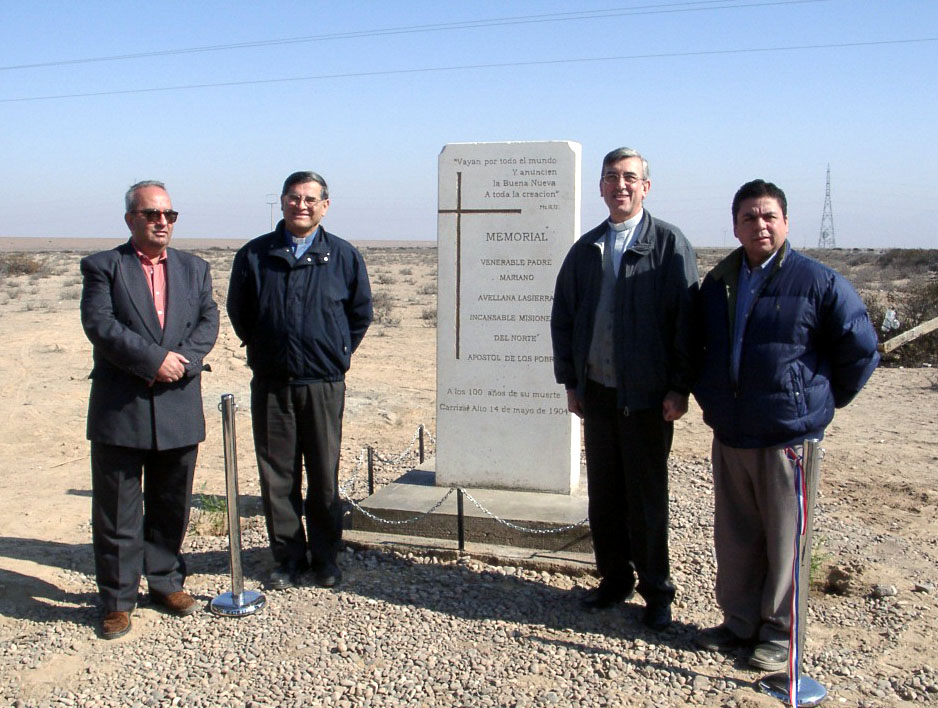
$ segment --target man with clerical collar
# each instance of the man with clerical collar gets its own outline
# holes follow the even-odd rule
[[[788,240],[787,200],[782,189],[761,179],[742,184],[731,203],[734,232],[741,245],[705,277],[700,294],[699,374],[693,390],[708,425],[713,429],[712,458],[715,502],[714,539],[717,563],[716,598],[723,615],[721,624],[698,632],[694,642],[703,649],[719,651],[747,650],[749,665],[765,671],[782,671],[788,664],[791,643],[793,582],[798,533],[798,496],[796,467],[802,464],[804,440],[821,439],[837,408],[847,405],[865,384],[878,363],[877,338],[860,297],[843,277],[824,265],[795,251]]]
[[[327,182],[316,172],[295,172],[285,180],[281,196],[282,219],[273,232],[255,238],[240,249],[233,262],[226,308],[235,331],[247,350],[247,365],[252,369],[251,394],[252,425],[269,541],[276,566],[269,577],[269,587],[280,590],[298,584],[303,573],[312,566],[318,585],[331,588],[342,580],[337,558],[342,532],[338,471],[345,392],[345,372],[373,317],[371,290],[365,264],[358,249],[320,226],[330,204]],[[303,499],[303,464],[309,484]]]
[[[205,436],[200,376],[208,367],[202,363],[216,341],[219,323],[217,307],[213,299],[209,264],[200,258],[169,247],[177,216],[163,183],[151,180],[132,185],[125,195],[125,221],[132,235],[129,241],[114,249],[90,255],[80,261],[83,283],[80,309],[83,328],[94,349],[86,433],[91,443],[93,544],[97,582],[104,612],[100,630],[103,637],[111,640],[129,633],[141,575],[145,573],[152,602],[181,617],[198,610],[195,599],[183,589],[187,569],[180,551],[187,527],[198,444]]]
[[[668,462],[675,421],[686,412],[692,377],[693,315],[698,277],[694,250],[678,228],[654,217],[642,207],[651,186],[647,161],[635,150],[620,148],[604,156],[599,187],[610,218],[581,237],[570,250],[558,274],[551,318],[551,327],[556,381],[566,386],[568,409],[584,420],[590,524],[600,584],[581,601],[591,609],[608,608],[630,598],[635,588],[645,601],[644,624],[659,631],[669,627],[675,588],[670,577],[668,542]]]

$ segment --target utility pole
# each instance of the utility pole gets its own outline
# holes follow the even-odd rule
[[[274,221],[274,206],[278,203],[277,194],[266,194],[267,203],[270,207],[270,230],[273,231],[275,226]]]
[[[836,248],[835,236],[832,213],[830,178],[830,167],[828,163],[827,171],[826,190],[825,200],[823,208],[818,244],[818,248]]]

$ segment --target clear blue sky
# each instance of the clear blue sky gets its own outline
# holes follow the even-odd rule
[[[315,169],[329,180],[332,200],[327,227],[347,239],[435,239],[438,153],[449,141],[572,140],[583,144],[583,229],[605,217],[597,185],[601,156],[622,144],[642,151],[651,163],[652,189],[645,206],[656,215],[679,225],[697,246],[733,243],[729,207],[735,188],[752,177],[773,180],[789,194],[790,237],[796,246],[816,245],[824,197],[826,168],[831,165],[834,222],[838,247],[937,247],[938,177],[938,3],[933,0],[726,0],[691,2],[637,0],[497,2],[310,2],[95,2],[3,0],[0,9],[0,236],[123,237],[122,193],[133,180],[165,180],[180,216],[175,236],[247,239],[270,228],[268,197],[294,169]],[[176,51],[242,43],[263,45],[208,51]],[[136,54],[148,56],[77,62]]]

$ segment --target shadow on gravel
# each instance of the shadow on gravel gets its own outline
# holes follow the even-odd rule
[[[63,622],[87,623],[93,618],[97,611],[95,605],[97,598],[97,592],[71,593],[43,580],[10,570],[0,569],[0,615],[13,619],[21,619],[42,622]]]
[[[553,586],[542,581],[473,568],[466,564],[419,563],[403,557],[377,551],[342,553],[339,560],[345,577],[338,591],[401,606],[411,606],[475,621],[495,620],[531,625],[540,629],[571,630],[625,639],[638,638],[647,643],[668,645],[688,649],[696,628],[677,619],[665,632],[655,632],[642,625],[644,606],[639,599],[608,610],[594,611],[581,609],[580,601],[586,590],[585,586],[568,589]]]
[[[90,543],[80,544],[69,544],[32,538],[0,537],[0,556],[13,559],[30,561],[45,565],[54,566],[87,574],[94,575],[94,565],[92,547]]]

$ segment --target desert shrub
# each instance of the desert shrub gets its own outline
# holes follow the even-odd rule
[[[879,298],[867,296],[864,300],[880,342],[884,342],[925,322],[938,316],[938,279],[915,279],[909,286],[906,292],[894,295],[894,301],[884,302]],[[932,331],[884,355],[882,364],[886,366],[918,367],[925,364],[933,366],[938,365],[938,331]],[[899,324],[899,328],[884,332],[883,325],[887,309],[893,309]]]
[[[403,276],[409,276],[413,274],[413,269],[409,267],[404,267],[399,269],[398,273]]]
[[[77,285],[71,285],[61,289],[60,296],[60,300],[75,300],[80,298],[82,290],[81,286]]]
[[[421,315],[421,319],[422,319],[425,327],[436,327],[437,323],[437,308],[423,308]]]
[[[390,285],[396,283],[396,278],[392,275],[388,273],[382,272],[377,272],[373,278],[374,282],[380,285]]]
[[[32,275],[40,273],[43,271],[44,262],[31,254],[23,253],[8,253],[6,254],[0,254],[0,275]]]
[[[423,295],[437,295],[437,286],[436,282],[431,282],[433,283],[426,284],[422,286],[417,290],[418,294]]]
[[[224,535],[228,532],[227,505],[227,498],[223,496],[208,494],[201,492],[193,495],[192,506],[195,513],[190,523],[193,532],[199,535],[218,536]]]
[[[923,249],[890,249],[881,253],[877,259],[877,265],[882,268],[893,266],[904,273],[920,273],[924,271],[938,271],[938,251]]]
[[[386,326],[395,326],[400,323],[400,319],[393,316],[393,298],[385,291],[378,290],[373,293],[374,324]]]

